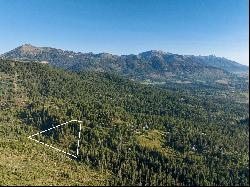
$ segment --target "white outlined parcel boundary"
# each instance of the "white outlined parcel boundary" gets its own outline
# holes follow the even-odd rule
[[[81,131],[82,126],[83,122],[84,121],[75,120],[71,120],[69,121],[56,126],[43,131],[39,132],[28,137],[30,139],[36,142],[51,148],[55,150],[63,153],[73,157],[76,158],[78,158],[79,152],[80,141]],[[37,140],[33,138],[31,138],[37,135],[41,134],[54,129],[67,124],[72,122],[78,122],[80,125],[79,132],[78,132],[77,149],[77,155],[74,155],[72,154],[57,148],[53,146]]]

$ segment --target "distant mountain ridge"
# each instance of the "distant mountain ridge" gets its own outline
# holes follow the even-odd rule
[[[85,53],[69,51],[47,47],[36,47],[29,44],[25,44],[1,55],[1,58],[23,61],[32,61],[44,63],[47,63],[53,66],[75,71],[87,70],[88,71],[103,71],[116,73],[141,81],[158,82],[162,83],[167,82],[191,83],[198,82],[215,82],[222,79],[225,80],[230,80],[236,77],[235,73],[248,73],[248,67],[224,58],[213,56],[205,56],[183,55],[175,54],[161,51],[153,50],[140,53],[137,55],[132,54],[130,55],[122,55],[120,56],[107,53],[101,53],[97,54],[91,53]]]
[[[223,57],[217,57],[214,55],[211,55],[207,56],[197,56],[194,58],[199,58],[201,61],[207,65],[224,69],[230,72],[235,73],[247,73],[249,69],[248,66],[243,65],[231,60],[229,60]]]
[[[0,56],[3,58],[10,58],[22,60],[33,60],[37,61],[37,59],[43,58],[47,58],[40,56],[46,53],[57,53],[63,55],[69,55],[69,57],[80,56],[82,55],[87,56],[92,56],[106,58],[113,58],[135,56],[133,57],[141,58],[146,60],[154,58],[159,58],[166,59],[166,57],[169,59],[174,56],[176,58],[174,59],[184,60],[188,58],[191,58],[197,61],[197,60],[205,64],[205,65],[223,69],[233,73],[246,72],[248,72],[248,66],[243,65],[231,60],[227,59],[223,57],[218,57],[214,55],[205,56],[183,55],[174,54],[172,53],[155,50],[148,51],[140,53],[137,55],[123,55],[119,56],[117,55],[113,55],[109,53],[102,53],[96,54],[89,52],[91,53],[86,53],[76,52],[65,50],[48,47],[36,47],[29,44],[25,44],[23,45],[18,47],[12,50],[1,55]]]

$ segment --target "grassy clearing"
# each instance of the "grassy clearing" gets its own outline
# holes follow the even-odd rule
[[[222,80],[216,80],[215,83],[226,85],[228,85],[229,81],[230,80],[224,79],[220,79]]]
[[[159,152],[165,156],[177,156],[177,153],[170,148],[163,145],[164,140],[164,136],[163,132],[162,132],[158,130],[151,130],[139,136],[137,136],[137,143],[141,146],[145,148],[151,149]]]

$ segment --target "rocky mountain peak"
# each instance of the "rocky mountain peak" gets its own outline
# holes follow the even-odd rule
[[[35,54],[41,51],[42,49],[31,45],[29,44],[25,44],[15,49],[17,50],[24,54],[28,54],[27,53],[31,54]]]

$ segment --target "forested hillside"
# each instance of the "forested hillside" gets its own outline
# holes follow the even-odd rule
[[[247,103],[233,101],[227,98],[199,97],[171,90],[141,84],[108,72],[89,72],[83,71],[73,72],[51,67],[47,64],[35,63],[27,63],[0,59],[0,184],[21,184],[36,184],[99,185],[105,184],[112,185],[249,185],[249,111]],[[27,137],[35,132],[55,126],[71,119],[75,119],[87,121],[84,125],[80,142],[80,157],[71,161],[68,157],[30,141]],[[71,138],[66,134],[63,139],[56,136],[50,136],[52,142],[67,144]],[[44,176],[36,174],[42,171]]]

